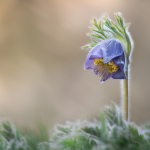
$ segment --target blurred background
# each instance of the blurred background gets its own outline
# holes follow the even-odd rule
[[[101,85],[99,77],[95,75],[89,70],[84,70],[83,65],[88,51],[81,50],[82,46],[91,42],[90,38],[85,35],[92,31],[88,28],[93,17],[100,18],[102,14],[107,12],[114,21],[114,13],[118,11],[122,13],[127,22],[131,22],[130,29],[135,44],[132,59],[131,72],[130,97],[131,95],[130,109],[131,121],[134,121],[138,124],[149,121],[150,117],[150,66],[150,1],[146,0],[59,0],[13,0],[9,1],[3,0],[0,3],[0,118],[8,118],[19,126],[34,126],[38,119],[42,119],[49,127],[53,127],[57,123],[64,124],[66,120],[75,121],[78,119],[85,119],[92,120],[105,105],[110,105],[112,101],[120,105],[120,81],[111,79]]]

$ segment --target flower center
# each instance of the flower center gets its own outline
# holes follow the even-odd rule
[[[95,58],[94,61],[94,65],[99,65],[100,63],[101,69],[103,66],[103,68],[107,67],[110,73],[112,74],[112,73],[117,71],[119,68],[112,59],[111,61],[110,61],[106,64],[103,63],[103,58]]]

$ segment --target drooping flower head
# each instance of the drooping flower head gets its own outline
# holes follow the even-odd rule
[[[95,18],[93,23],[92,24],[96,27],[94,28],[90,28],[97,34],[93,33],[88,35],[95,37],[101,40],[99,42],[94,39],[91,40],[95,43],[93,43],[89,45],[84,46],[84,48],[89,47],[91,47],[91,49],[87,56],[84,67],[86,69],[92,69],[96,75],[100,76],[101,78],[101,82],[103,82],[110,78],[110,77],[114,79],[126,79],[125,70],[126,72],[126,66],[128,65],[129,61],[129,56],[132,50],[131,37],[128,32],[126,28],[128,24],[126,25],[125,26],[122,17],[120,13],[119,13],[115,15],[116,19],[117,19],[118,25],[111,21],[108,16],[103,18],[103,21],[100,20],[98,23]]]
[[[101,82],[105,81],[111,77],[114,79],[125,79],[125,59],[124,48],[122,44],[119,40],[113,39],[109,39],[103,41],[92,49],[87,56],[84,67],[86,69],[93,69],[95,74],[101,77]]]

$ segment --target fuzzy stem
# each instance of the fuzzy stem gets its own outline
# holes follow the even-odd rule
[[[127,69],[125,73],[126,75],[126,79],[123,79],[123,117],[127,122],[129,120],[129,116],[128,112],[129,108],[129,98],[128,87],[129,89],[128,82],[128,66],[127,64]]]

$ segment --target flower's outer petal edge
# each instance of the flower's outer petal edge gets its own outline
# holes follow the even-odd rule
[[[124,48],[122,44],[119,40],[115,39],[107,39],[109,40],[102,41],[100,45],[102,50],[103,56],[103,62],[106,63],[107,63],[113,59],[117,57],[122,55],[124,52]]]
[[[96,58],[102,57],[102,50],[100,48],[100,44],[98,45],[93,48],[92,49],[88,54],[85,61],[84,68],[85,69],[92,69],[93,64],[94,66],[93,60]]]
[[[125,59],[124,52],[122,55],[115,58],[113,60],[117,66],[119,66],[120,69],[124,71],[125,71],[125,63],[126,65]]]
[[[125,72],[122,70],[120,69],[116,72],[112,73],[112,76],[110,76],[114,79],[126,79]]]

